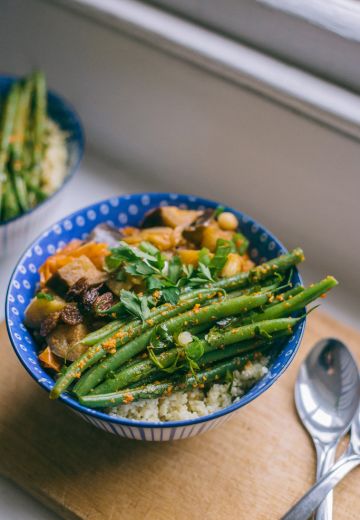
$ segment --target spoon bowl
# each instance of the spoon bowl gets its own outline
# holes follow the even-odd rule
[[[360,388],[358,367],[352,355],[345,345],[337,339],[330,338],[318,342],[307,357],[300,368],[295,387],[295,399],[297,411],[305,427],[315,441],[328,444],[334,442],[345,434],[349,428],[357,408],[360,396]]]

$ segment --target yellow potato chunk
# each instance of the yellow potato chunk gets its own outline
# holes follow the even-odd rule
[[[185,249],[183,250],[179,250],[178,253],[180,259],[183,264],[197,266],[199,261],[199,250],[195,250]]]
[[[179,240],[180,236],[176,231],[170,227],[155,227],[151,228],[147,228],[134,233],[130,236],[127,236],[122,240],[131,245],[137,246],[140,242],[145,241],[149,242],[159,249],[163,251],[171,249],[176,246]]]
[[[228,231],[220,229],[217,223],[204,227],[202,238],[202,247],[206,247],[212,252],[214,252],[216,248],[216,244],[218,239],[223,239],[231,241],[234,235],[233,231]]]
[[[25,312],[25,323],[28,327],[36,329],[40,327],[41,322],[50,314],[57,311],[61,311],[65,306],[65,302],[62,298],[55,296],[53,300],[49,301],[45,299],[40,299],[36,297],[32,299],[27,308]]]
[[[255,265],[246,255],[242,256],[236,253],[229,253],[227,260],[221,272],[221,277],[230,277],[242,272],[245,272],[251,269]]]

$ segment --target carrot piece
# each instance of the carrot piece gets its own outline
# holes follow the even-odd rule
[[[49,257],[39,269],[41,286],[44,286],[50,277],[62,267],[72,261],[76,258],[83,255],[87,256],[94,264],[98,269],[102,269],[105,257],[109,254],[108,244],[92,242],[84,243],[79,240],[73,240],[62,249],[58,251],[53,255]]]
[[[44,366],[45,368],[49,368],[54,370],[58,373],[60,371],[62,366],[60,361],[59,360],[52,352],[49,347],[46,347],[39,355],[38,357],[41,362]]]

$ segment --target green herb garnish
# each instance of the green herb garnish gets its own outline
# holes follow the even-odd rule
[[[54,300],[54,296],[52,294],[44,292],[39,292],[36,294],[36,298],[39,299],[43,299],[49,301],[50,301]]]

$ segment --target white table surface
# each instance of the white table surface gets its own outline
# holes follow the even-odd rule
[[[66,188],[67,196],[61,206],[57,208],[44,224],[44,228],[74,210],[105,198],[123,193],[161,190],[162,186],[150,179],[145,179],[124,171],[119,167],[109,164],[93,155],[88,155],[83,162],[80,170]],[[58,516],[45,508],[35,500],[6,479],[0,476],[0,520],[59,520]],[[324,302],[322,307],[339,319],[359,328],[359,324],[356,314],[353,309],[358,308],[357,299],[346,291],[339,288],[331,299],[331,303]],[[4,316],[4,303],[7,285],[14,265],[22,250],[0,262],[0,321]],[[305,280],[314,280],[324,274],[306,270],[304,270]],[[34,239],[42,229],[38,228],[33,230]]]

